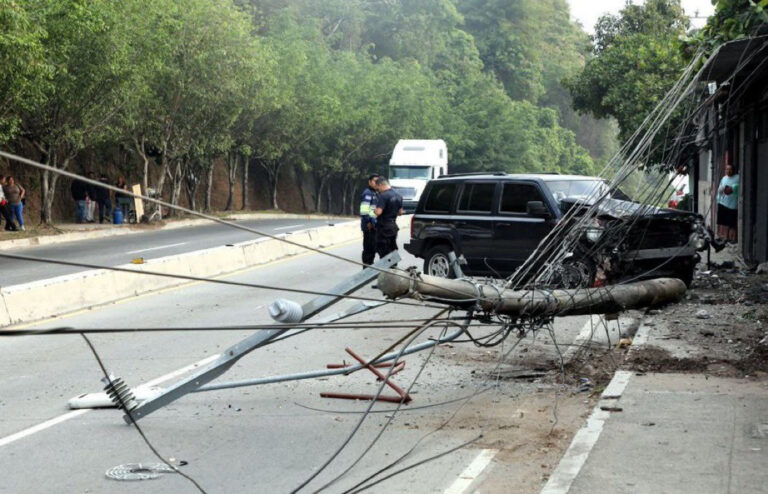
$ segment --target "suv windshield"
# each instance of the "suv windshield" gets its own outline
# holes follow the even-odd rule
[[[426,180],[431,179],[430,172],[431,167],[427,166],[390,166],[390,179],[424,179]]]
[[[564,180],[546,181],[545,183],[551,192],[558,204],[565,198],[576,198],[585,199],[589,197],[596,198],[609,191],[608,185],[602,180],[593,180],[585,179],[583,180]]]

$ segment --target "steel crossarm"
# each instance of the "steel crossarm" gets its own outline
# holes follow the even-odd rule
[[[161,393],[146,400],[130,412],[134,420],[138,420],[155,411],[192,392],[223,374],[241,358],[287,332],[293,328],[260,331],[231,346],[214,361],[165,389]],[[367,268],[360,271],[335,286],[328,291],[329,295],[319,296],[302,305],[303,322],[338,302],[348,295],[375,279],[378,275],[381,269],[386,269],[400,262],[399,252],[394,251],[378,261],[373,267],[378,269]],[[348,315],[343,312],[333,316],[331,320],[321,322],[329,322]],[[125,422],[131,424],[131,418],[127,414],[123,416]]]

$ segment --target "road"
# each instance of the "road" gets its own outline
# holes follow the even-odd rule
[[[369,374],[357,373],[350,376],[190,394],[139,422],[149,439],[163,455],[188,462],[182,469],[211,493],[291,492],[318,469],[353,431],[367,403],[319,398],[320,391],[374,393],[377,385]],[[101,390],[100,369],[79,335],[0,339],[0,492],[19,493],[125,492],[194,493],[192,485],[176,474],[144,482],[121,482],[105,478],[105,470],[121,464],[157,461],[134,429],[124,424],[120,413],[113,409],[71,412],[65,407],[69,397]],[[502,351],[498,348],[477,350],[470,345],[441,346],[430,359],[427,352],[408,357],[406,370],[396,377],[404,387],[415,378],[425,360],[429,360],[413,390],[414,401],[398,414],[367,456],[327,492],[342,492],[416,446],[404,465],[453,448],[492,429],[483,417],[521,392],[520,383],[499,379],[491,373]],[[278,296],[306,302],[310,296],[199,283],[39,323],[38,327],[65,325],[78,328],[129,327],[211,327],[271,322],[265,307]],[[251,333],[243,330],[168,332],[92,335],[92,341],[108,369],[135,387],[214,355]],[[405,334],[407,330],[347,329],[317,330],[265,347],[244,358],[219,380],[233,380],[323,368],[330,362],[350,361],[343,348],[352,347],[364,356],[374,356]],[[287,287],[321,290],[356,272],[360,267],[318,254],[308,254],[250,269],[226,278]],[[482,470],[483,460],[494,452],[476,447],[464,448],[395,477],[372,492],[448,492],[472,470]],[[344,471],[385,427],[393,405],[378,405],[339,457],[302,492],[313,492]],[[357,316],[359,320],[377,321],[431,317],[435,309],[391,304]],[[443,427],[464,402],[447,403],[490,386],[494,387],[463,406],[475,419],[469,426]],[[570,344],[584,324],[584,317],[559,320],[554,328],[561,345]],[[346,245],[331,249],[337,254],[357,260],[360,246]],[[374,296],[380,293],[368,287],[358,293]],[[418,263],[404,252],[404,266]],[[418,339],[439,335],[439,329],[433,329]],[[320,413],[301,406],[327,410]],[[343,302],[333,312],[352,302]],[[546,342],[546,334],[535,341]]]
[[[129,263],[133,258],[140,257],[150,259],[242,242],[260,237],[252,233],[220,224],[205,225],[165,230],[157,230],[124,235],[3,251],[8,253],[77,262],[84,262],[97,265],[112,266]],[[1,283],[4,287],[72,273],[85,270],[82,268],[5,259],[0,258]],[[327,225],[334,221],[326,219],[297,219],[266,219],[237,221],[238,224],[273,234],[284,234],[319,226]]]

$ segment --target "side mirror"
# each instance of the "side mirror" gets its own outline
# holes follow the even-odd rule
[[[552,216],[550,210],[546,207],[542,201],[529,201],[526,205],[526,211],[528,215],[536,217],[547,218],[551,218]]]

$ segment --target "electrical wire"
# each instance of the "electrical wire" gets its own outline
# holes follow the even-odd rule
[[[194,485],[197,490],[203,494],[207,493],[198,482],[190,476],[182,471],[162,456],[148,438],[133,416],[131,411],[122,398],[119,393],[115,393],[121,409],[126,413],[131,423],[150,450],[162,463],[167,465],[176,473],[180,475]],[[97,362],[107,383],[112,381],[102,360],[94,346],[85,334],[81,334]]]

